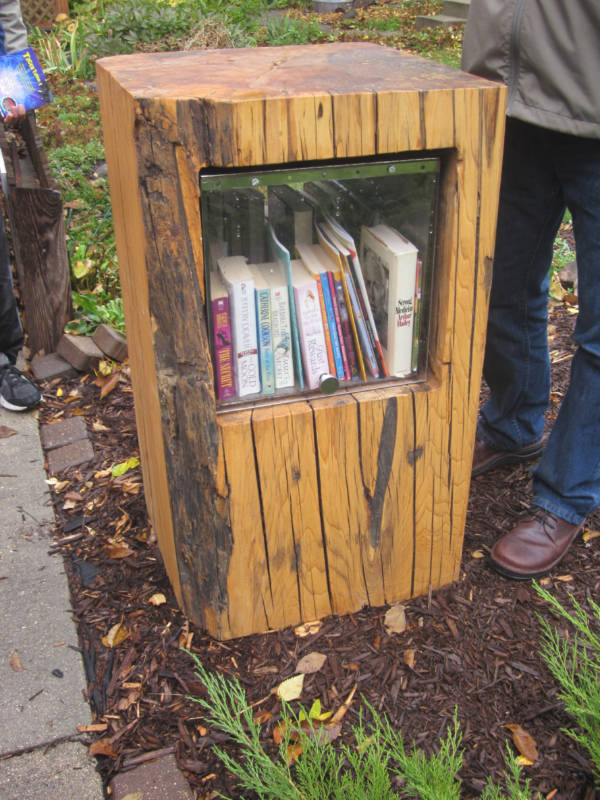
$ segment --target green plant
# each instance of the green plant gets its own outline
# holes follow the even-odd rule
[[[600,605],[589,597],[589,610],[585,608],[571,595],[572,610],[568,610],[549,592],[534,581],[534,586],[538,594],[550,607],[557,616],[569,623],[574,633],[572,638],[563,634],[543,617],[539,616],[542,633],[542,656],[552,674],[562,688],[560,696],[567,712],[574,718],[579,730],[564,730],[568,735],[588,751],[594,768],[596,779],[600,784]]]
[[[506,762],[507,768],[503,774],[506,793],[502,788],[494,784],[490,777],[488,778],[481,796],[481,800],[530,800],[531,796],[530,783],[530,778],[525,779],[524,786],[521,786],[522,774],[522,768],[507,744]],[[541,796],[538,792],[535,797],[540,798]]]
[[[38,28],[32,35],[32,43],[38,53],[46,73],[50,74],[54,72],[61,74],[71,73],[76,77],[80,77],[90,72],[90,63],[85,44],[84,35],[77,19],[64,24],[59,24],[49,33],[42,33]]]
[[[296,714],[288,703],[282,703],[281,741],[273,757],[268,754],[261,738],[261,727],[254,719],[253,711],[239,682],[217,673],[209,673],[195,654],[189,653],[195,664],[195,671],[206,689],[207,698],[190,697],[205,711],[205,723],[219,728],[230,737],[228,750],[215,745],[215,752],[243,788],[254,792],[263,800],[397,800],[403,798],[420,798],[424,800],[460,800],[460,779],[456,776],[462,766],[461,733],[456,711],[437,752],[429,756],[415,746],[407,752],[400,732],[394,730],[388,720],[367,704],[371,724],[365,724],[362,711],[353,730],[354,744],[334,745],[327,729],[303,710]],[[511,800],[530,800],[529,781],[521,788],[521,768],[509,751],[507,759],[508,768],[503,777]],[[506,800],[502,791],[489,780],[482,796],[486,800]]]
[[[269,19],[258,37],[260,42],[271,46],[305,44],[317,42],[323,39],[324,35],[318,23],[314,20],[310,21],[295,18],[289,15],[281,17],[273,17]]]
[[[88,292],[80,293],[73,292],[72,296],[75,315],[74,319],[67,324],[66,328],[67,332],[76,333],[84,335],[92,334],[98,326],[103,323],[109,325],[119,331],[124,332],[125,328],[122,302],[121,298],[107,298],[106,295]]]

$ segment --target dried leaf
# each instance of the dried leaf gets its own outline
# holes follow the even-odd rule
[[[485,553],[480,550],[476,550],[471,553],[471,557],[476,559],[480,559],[485,557]]]
[[[535,739],[518,724],[511,723],[504,726],[511,730],[513,741],[520,754],[528,759],[533,763],[537,760],[539,756]]]
[[[533,765],[534,762],[530,760],[530,759],[523,755],[518,755],[515,760],[520,766],[529,766]]]
[[[280,683],[276,690],[276,693],[279,698],[288,702],[297,699],[301,696],[304,682],[304,674],[301,673],[293,676]]]
[[[110,738],[102,738],[91,744],[89,750],[89,754],[93,756],[100,755],[107,756],[113,758],[117,758],[117,753],[115,752]]]
[[[585,529],[582,537],[584,542],[586,543],[596,538],[600,537],[600,531],[594,531],[589,529]]]
[[[122,625],[122,622],[119,622],[110,629],[107,635],[102,638],[102,643],[107,647],[111,648],[116,647],[130,636],[130,633],[125,626]]]
[[[100,398],[103,399],[118,386],[120,379],[120,372],[115,372],[110,375],[103,385],[100,392]]]
[[[90,724],[85,724],[77,726],[77,733],[86,733],[101,732],[106,731],[108,727],[108,723],[94,723]]]
[[[403,658],[404,662],[410,669],[414,669],[415,659],[415,649],[408,649],[404,651]]]
[[[344,702],[340,707],[335,713],[331,721],[331,724],[340,723],[350,706],[354,695],[356,691],[358,684],[355,684],[353,688]]]
[[[107,548],[108,554],[109,559],[116,559],[125,558],[135,554],[135,552],[124,542],[111,542]]]
[[[261,712],[257,712],[253,717],[254,724],[258,724],[262,725],[269,721],[273,716],[271,712],[267,710]]]
[[[114,364],[111,360],[103,359],[98,363],[98,372],[106,378],[110,377],[113,374]]]
[[[388,634],[405,632],[406,626],[406,622],[405,605],[398,603],[389,608],[384,617],[384,624],[386,631]]]
[[[165,604],[167,600],[164,594],[160,593],[154,593],[149,599],[149,603],[155,606],[159,606]]]
[[[307,622],[300,625],[296,627],[294,631],[296,636],[302,638],[307,636],[318,632],[322,626],[322,622],[319,620]]]
[[[17,650],[14,650],[11,654],[9,661],[11,667],[13,671],[17,672],[26,670],[22,664]]]
[[[300,743],[297,742],[289,745],[287,749],[288,763],[289,765],[300,756],[302,752],[302,747]]]
[[[569,582],[573,581],[573,576],[570,574],[563,574],[565,575],[561,575],[557,576],[557,580],[564,582]]]
[[[94,420],[92,424],[92,430],[95,432],[105,432],[110,430],[110,428],[106,426],[98,420]],[[110,474],[110,471],[107,471],[107,474]],[[97,472],[96,475],[98,474]]]
[[[8,438],[9,437],[17,434],[17,431],[6,426],[2,425],[0,425],[0,439]]]
[[[326,655],[316,652],[311,652],[304,656],[298,663],[295,670],[299,673],[311,674],[319,671],[323,666],[327,659]]]

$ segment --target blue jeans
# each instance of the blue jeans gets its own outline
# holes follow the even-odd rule
[[[491,394],[480,415],[478,434],[487,444],[502,450],[512,450],[538,441],[542,435],[550,388],[550,368],[547,335],[549,272],[555,236],[567,206],[572,215],[577,257],[579,309],[574,335],[577,348],[573,359],[569,386],[533,479],[534,504],[572,523],[579,523],[600,504],[600,141],[551,131],[510,118],[507,124],[484,371]]]
[[[24,339],[13,290],[12,278],[3,217],[0,211],[0,354],[4,354],[13,365],[16,361],[17,356],[23,345]]]

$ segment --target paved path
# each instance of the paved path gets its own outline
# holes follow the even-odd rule
[[[48,555],[53,514],[44,468],[37,421],[33,413],[12,413],[0,408],[0,621],[2,627],[0,638],[0,800],[36,800],[66,797],[82,800],[102,800],[101,780],[76,727],[91,722],[89,705],[84,698],[85,679],[75,626],[73,622],[67,581],[61,555]]]

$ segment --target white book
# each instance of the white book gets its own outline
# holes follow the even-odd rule
[[[412,366],[415,289],[418,251],[416,246],[394,229],[386,225],[381,224],[370,227],[363,226],[361,230],[360,259],[368,295],[382,346],[385,360],[390,376],[403,377],[411,374]]]
[[[306,382],[310,389],[319,389],[321,377],[329,373],[329,364],[317,284],[301,260],[291,260],[292,283],[295,299],[296,313],[302,359]]]
[[[229,295],[233,353],[234,376],[237,396],[240,397],[261,392],[258,350],[254,280],[243,255],[218,258],[218,268]]]
[[[292,344],[292,334],[289,303],[289,292],[284,271],[280,264],[273,262],[269,262],[260,265],[261,285],[269,287],[271,292],[271,321],[273,356],[276,390],[294,387],[294,364]]]

